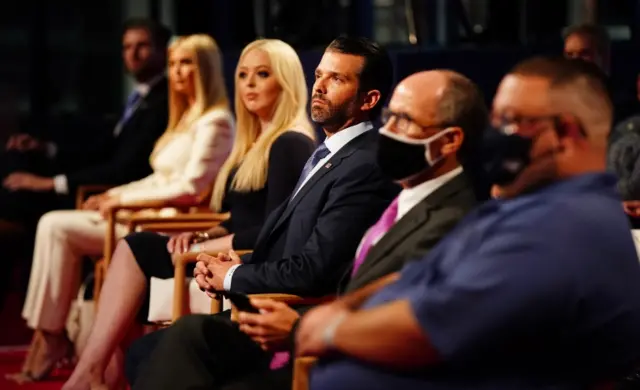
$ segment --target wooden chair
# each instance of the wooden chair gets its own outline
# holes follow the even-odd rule
[[[296,357],[293,363],[293,371],[292,390],[308,390],[309,382],[309,373],[317,361],[317,357]],[[249,297],[271,299],[285,303],[291,306],[298,305],[317,305],[330,302],[335,300],[335,296],[330,296],[314,298],[304,297],[288,294],[253,294]],[[238,310],[232,305],[232,310],[231,317],[232,321],[237,321]]]
[[[141,202],[131,205],[116,207],[110,210],[107,216],[107,226],[103,254],[103,258],[98,261],[95,266],[94,301],[98,302],[100,291],[117,241],[116,228],[118,224],[126,225],[128,232],[132,232],[144,225],[149,231],[168,232],[177,232],[206,230],[215,226],[229,217],[228,213],[220,214],[211,212],[209,205],[212,187],[208,192],[191,202],[181,203],[175,203],[163,201],[153,201]],[[161,216],[156,213],[161,209],[167,207],[176,209],[178,214],[170,216]],[[122,215],[121,211],[128,211],[127,215]],[[155,212],[149,215],[149,209]]]
[[[106,185],[86,185],[84,186],[79,186],[76,192],[75,207],[77,210],[81,210],[84,203],[90,196],[102,193],[114,187]],[[103,279],[106,271],[101,263],[99,258],[94,258],[94,280]],[[94,285],[94,295],[96,290]]]

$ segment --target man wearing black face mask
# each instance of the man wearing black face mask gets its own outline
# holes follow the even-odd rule
[[[487,120],[487,112],[482,95],[476,85],[464,76],[451,71],[430,71],[415,74],[400,82],[394,92],[388,109],[383,110],[382,120],[384,124],[378,144],[378,163],[382,171],[402,186],[403,190],[361,240],[353,264],[343,278],[348,284],[337,293],[344,296],[335,303],[336,310],[341,311],[343,305],[357,307],[384,277],[392,277],[405,264],[426,254],[476,205],[476,198],[484,198],[485,194],[476,192],[469,176],[474,174],[472,168],[467,169],[466,164],[474,161]],[[268,308],[268,315],[247,313],[239,313],[240,330],[272,340],[263,346],[269,351],[277,351],[277,341],[289,339],[303,313],[309,308],[299,307],[295,310],[283,303],[263,299],[251,301],[256,307]],[[290,389],[291,369],[286,367],[270,371],[262,370],[258,367],[249,367],[241,380],[223,389]]]
[[[455,229],[423,258],[406,265],[400,273],[376,284],[377,291],[355,309],[345,305],[342,311],[327,310],[327,305],[310,310],[301,320],[296,336],[298,356],[314,355],[321,358],[310,378],[310,390],[463,389],[559,389],[598,388],[625,373],[640,361],[640,269],[629,229],[615,189],[615,176],[605,173],[604,157],[612,109],[604,84],[595,77],[590,68],[574,61],[539,58],[523,62],[502,80],[494,102],[494,124],[499,135],[520,141],[497,142],[501,145],[528,145],[528,154],[519,157],[502,153],[504,160],[490,164],[492,176],[501,180],[495,191],[501,198],[487,202],[468,215]]]

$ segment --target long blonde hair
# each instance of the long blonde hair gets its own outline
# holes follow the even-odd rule
[[[259,118],[246,108],[238,91],[238,68],[235,74],[235,109],[237,121],[235,141],[231,153],[218,174],[213,191],[211,205],[213,210],[220,211],[230,173],[234,167],[239,167],[231,184],[232,189],[242,192],[256,191],[264,187],[267,177],[269,153],[273,142],[283,133],[289,130],[296,130],[315,140],[315,132],[308,118],[306,109],[308,98],[308,93],[302,65],[296,51],[285,42],[275,39],[260,39],[251,43],[244,48],[239,59],[238,66],[245,55],[253,50],[260,50],[266,53],[270,60],[272,71],[282,90],[275,104],[275,108],[269,128],[261,132]]]
[[[187,131],[193,123],[209,111],[221,108],[229,110],[229,100],[224,80],[221,53],[216,43],[210,36],[202,34],[196,34],[176,39],[169,47],[169,53],[179,48],[192,53],[195,67],[194,81],[195,93],[195,102],[190,107],[187,96],[176,92],[169,83],[169,118],[167,128],[154,147],[154,154],[159,150],[170,140],[172,135],[178,132]]]

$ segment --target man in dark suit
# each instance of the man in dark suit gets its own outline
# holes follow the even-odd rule
[[[401,268],[405,263],[429,251],[476,203],[477,198],[484,198],[484,194],[477,194],[462,165],[472,160],[487,120],[487,114],[483,99],[477,87],[462,75],[447,71],[431,71],[411,76],[399,84],[391,100],[389,108],[383,112],[384,128],[380,130],[381,136],[377,158],[383,172],[402,185],[403,190],[361,240],[353,265],[347,270],[345,279],[351,279],[345,291],[351,292]],[[246,335],[240,338],[238,330],[225,328],[218,337],[224,337],[237,343],[234,347],[271,357],[272,351],[286,351],[288,338],[305,308],[293,309],[282,303],[261,299],[252,302],[262,310],[261,314],[240,313],[240,329]],[[291,367],[285,364],[289,354],[277,352],[268,366],[249,355],[241,355],[247,360],[237,368],[235,379],[217,376],[213,369],[208,385],[226,389],[289,389],[291,382]],[[209,343],[202,331],[185,326],[181,341],[182,348],[192,351],[185,361],[197,366],[197,359],[206,360],[218,356],[234,356],[235,352],[224,345]],[[183,350],[173,344],[174,353]],[[196,325],[198,321],[191,321],[190,325]]]
[[[168,118],[168,97],[167,82],[164,72],[166,61],[166,49],[171,33],[167,28],[149,20],[138,19],[127,22],[124,29],[122,54],[125,66],[137,84],[129,98],[124,112],[114,130],[107,132],[87,131],[74,137],[46,141],[24,134],[15,135],[8,140],[5,158],[10,171],[3,181],[3,186],[0,190],[0,218],[8,221],[35,223],[42,214],[52,209],[73,207],[73,194],[79,186],[96,184],[117,185],[140,179],[150,173],[149,157],[157,139],[165,130]],[[35,157],[44,167],[36,167],[31,157]]]
[[[364,38],[338,38],[329,45],[316,69],[311,106],[312,119],[323,128],[327,138],[316,150],[305,166],[292,196],[267,218],[252,255],[240,259],[232,253],[216,258],[202,254],[197,267],[196,278],[208,293],[223,289],[243,293],[279,292],[318,296],[334,292],[343,274],[349,267],[359,239],[398,193],[399,188],[384,176],[377,164],[378,135],[370,121],[377,117],[391,87],[393,70],[389,56],[379,45]],[[207,371],[193,372],[188,370],[198,369],[184,359],[184,366],[165,369],[159,368],[174,361],[172,350],[177,337],[192,330],[194,322],[201,323],[212,343],[217,344],[216,338],[225,333],[213,329],[220,327],[236,333],[236,338],[243,336],[225,315],[187,316],[166,330],[133,388],[194,388],[208,385],[212,379],[226,381],[227,374],[234,378],[234,363],[248,357],[268,366],[270,355],[253,353],[261,349],[257,344],[246,351],[232,349],[238,360],[208,366],[215,367],[216,373]],[[148,348],[139,344],[134,350]],[[231,343],[234,337],[224,337]]]
[[[402,185],[404,189],[375,225],[363,237],[352,268],[345,276],[349,284],[338,293],[358,304],[359,296],[378,280],[401,269],[404,264],[427,254],[476,204],[476,200],[486,198],[487,194],[478,192],[469,176],[476,174],[472,168],[465,168],[470,163],[475,162],[482,134],[487,122],[487,113],[481,93],[475,84],[460,74],[447,71],[432,71],[415,74],[402,81],[395,90],[388,109],[383,115],[385,126],[381,131],[383,138],[378,158],[380,167]],[[254,305],[262,310],[262,314],[241,313],[239,317],[240,330],[247,334],[245,341],[249,344],[249,336],[266,351],[281,351],[287,348],[300,318],[310,307],[297,307],[293,309],[282,303],[264,299],[251,301]],[[284,365],[279,370],[269,370],[257,366],[246,369],[246,375],[241,381],[225,386],[224,390],[259,389],[289,389],[291,384],[291,365]],[[430,157],[425,158],[427,148]]]

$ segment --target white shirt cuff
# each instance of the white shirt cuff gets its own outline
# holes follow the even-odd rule
[[[61,194],[67,194],[69,193],[67,177],[64,175],[58,175],[53,178],[54,184],[54,189],[56,193]]]
[[[230,291],[231,289],[232,276],[237,268],[243,264],[236,264],[231,267],[227,272],[223,281],[223,287],[225,291]]]
[[[52,159],[56,157],[57,153],[57,146],[55,143],[51,142],[47,142],[46,147],[46,154],[48,158]]]

